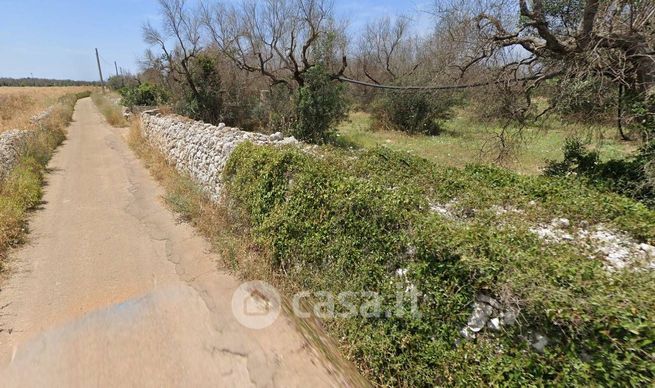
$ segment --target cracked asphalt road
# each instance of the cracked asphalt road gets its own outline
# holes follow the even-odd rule
[[[0,290],[0,360],[0,386],[213,386],[285,386],[335,386],[350,385],[339,370],[309,344],[289,318],[283,315],[268,329],[256,331],[240,326],[231,313],[231,296],[241,282],[219,269],[206,241],[195,234],[190,226],[178,223],[160,201],[163,192],[128,148],[123,138],[127,130],[111,128],[104,120],[89,98],[78,101],[66,142],[52,160],[42,209],[36,211],[30,223],[30,242],[13,253],[9,264],[13,271]]]

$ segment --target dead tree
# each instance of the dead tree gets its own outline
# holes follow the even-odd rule
[[[272,84],[284,84],[292,88],[304,85],[304,74],[318,63],[324,64],[335,80],[344,73],[347,65],[345,53],[346,47],[344,27],[337,24],[333,16],[331,3],[326,0],[271,0],[264,2],[252,0],[245,0],[236,6],[228,6],[221,3],[211,5],[203,4],[203,24],[212,43],[241,69],[251,72],[256,72],[268,78]],[[340,55],[340,63],[337,59]]]
[[[358,62],[365,77],[375,84],[392,83],[397,80],[410,76],[420,67],[418,38],[410,35],[410,19],[404,16],[399,16],[393,23],[388,16],[366,24],[359,42]]]
[[[179,81],[178,77],[182,77],[183,82],[185,82],[196,100],[201,101],[201,96],[191,71],[191,62],[202,49],[201,40],[200,20],[187,8],[185,0],[158,0],[162,19],[161,31],[147,22],[143,27],[143,34],[145,42],[161,51],[160,55],[156,55],[152,50],[148,50],[144,59],[147,67],[159,68],[175,81]],[[174,42],[172,48],[167,46],[170,41]]]
[[[655,2],[628,0],[589,0],[570,2],[558,2],[546,0],[486,1],[480,0],[474,3],[467,3],[471,8],[462,22],[475,23],[478,33],[477,54],[461,65],[464,70],[483,61],[497,60],[502,55],[505,59],[494,64],[504,78],[515,78],[529,74],[537,76],[535,84],[549,77],[559,77],[562,81],[595,77],[603,77],[624,88],[625,95],[643,103],[645,107],[641,120],[655,120],[655,108],[652,102],[655,84]],[[506,58],[509,54],[513,57],[509,60]],[[518,19],[511,15],[520,15]]]

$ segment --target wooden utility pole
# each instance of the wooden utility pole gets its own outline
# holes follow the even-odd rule
[[[99,73],[100,78],[103,94],[105,91],[105,87],[102,72],[99,56],[98,50],[97,48],[95,49],[97,62]]]
[[[624,88],[624,84],[619,84],[618,96],[617,105],[618,110],[617,115],[617,120],[618,130],[622,140],[627,141],[631,139],[624,133],[623,128],[623,106]]]
[[[114,61],[115,67],[116,76],[118,77],[119,75],[118,66],[117,68],[117,63],[118,62]]]

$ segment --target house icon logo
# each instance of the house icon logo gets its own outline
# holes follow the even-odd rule
[[[233,314],[239,323],[246,327],[253,329],[263,329],[273,324],[279,315],[281,310],[281,302],[280,295],[274,287],[267,283],[262,281],[252,281],[243,284],[235,290],[232,299],[232,308]]]

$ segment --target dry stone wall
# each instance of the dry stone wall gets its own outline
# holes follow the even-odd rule
[[[34,131],[27,131],[15,129],[0,133],[0,180],[1,182],[13,168],[24,151],[29,138],[34,135]]]
[[[226,127],[223,123],[216,126],[174,115],[163,115],[155,111],[146,111],[141,114],[141,130],[144,137],[150,144],[163,153],[168,160],[180,172],[188,175],[208,193],[213,200],[219,200],[223,186],[222,179],[222,172],[229,157],[239,143],[247,141],[261,145],[275,145],[298,144],[297,140],[292,137],[285,137],[280,133],[268,135],[243,131],[236,128]]]
[[[16,165],[20,157],[25,151],[30,139],[37,135],[38,131],[43,130],[40,123],[47,118],[53,111],[56,105],[52,105],[42,112],[32,117],[31,122],[40,128],[28,130],[24,130],[14,129],[0,133],[0,183]]]

